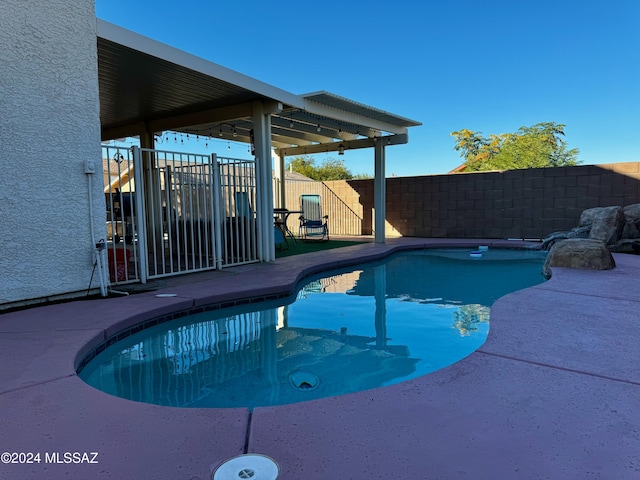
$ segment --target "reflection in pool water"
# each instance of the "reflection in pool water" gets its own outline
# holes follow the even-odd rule
[[[284,404],[347,393],[392,384],[422,375],[447,366],[472,353],[485,341],[489,328],[489,308],[496,299],[510,292],[542,282],[541,269],[545,253],[531,251],[493,250],[483,253],[482,258],[471,258],[467,249],[421,251],[398,254],[382,262],[362,265],[306,282],[289,304],[263,303],[193,315],[144,330],[110,346],[88,363],[79,375],[89,384],[108,393],[133,400],[178,407],[249,407]]]

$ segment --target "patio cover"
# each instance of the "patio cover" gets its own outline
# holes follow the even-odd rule
[[[257,158],[271,158],[272,147],[278,155],[277,175],[283,177],[285,156],[375,147],[376,242],[384,243],[384,148],[388,145],[408,143],[408,127],[422,125],[415,121],[323,91],[301,95],[296,95],[102,20],[97,19],[97,32],[100,114],[103,141],[139,135],[142,147],[153,148],[153,135],[167,130],[249,143],[253,139]],[[268,204],[265,215],[271,210],[271,162],[263,168],[265,194],[263,198]]]

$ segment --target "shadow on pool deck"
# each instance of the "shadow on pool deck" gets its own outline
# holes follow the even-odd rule
[[[216,466],[230,457],[251,451],[275,458],[281,468],[279,479],[391,479],[600,478],[623,479],[640,478],[640,369],[638,315],[640,308],[640,256],[615,254],[617,268],[610,271],[586,271],[555,268],[551,281],[503,297],[492,306],[490,335],[481,349],[448,368],[393,386],[297,404],[255,409],[252,415],[245,409],[179,409],[139,403],[111,397],[84,384],[74,373],[77,362],[106,336],[146,319],[210,303],[292,290],[301,276],[351,262],[374,259],[396,248],[434,246],[514,245],[514,242],[419,239],[392,239],[385,245],[367,244],[281,259],[272,264],[255,264],[186,281],[172,280],[159,291],[95,301],[79,301],[0,314],[0,348],[4,368],[0,373],[0,451],[40,453],[40,463],[0,465],[0,477],[15,480],[38,478],[101,479],[114,478],[159,479],[209,479]],[[64,452],[88,453],[65,464]],[[174,297],[157,297],[156,293],[175,293]]]

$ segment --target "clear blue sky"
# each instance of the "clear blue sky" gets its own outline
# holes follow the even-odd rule
[[[546,121],[566,124],[567,147],[580,149],[579,159],[585,164],[640,161],[640,0],[615,0],[608,2],[589,0],[481,1],[397,0],[393,2],[377,0],[326,0],[322,2],[249,0],[220,2],[195,0],[179,3],[162,0],[95,0],[98,17],[296,94],[325,90],[421,122],[423,126],[409,129],[409,144],[387,148],[387,173],[401,176],[445,173],[462,163],[450,133],[464,128],[488,134],[514,132],[520,127]],[[345,152],[346,166],[354,173],[373,173],[373,151]],[[228,148],[216,142],[216,151]]]

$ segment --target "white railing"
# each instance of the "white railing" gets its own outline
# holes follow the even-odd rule
[[[258,261],[256,209],[257,204],[255,161],[218,157],[217,162],[219,173],[221,208],[219,213],[222,224],[222,254],[224,266],[228,266],[254,262]]]
[[[115,284],[134,282],[155,278],[219,268],[258,261],[256,221],[256,188],[255,161],[250,161],[204,155],[146,149],[103,146],[103,167],[107,214],[107,242],[110,283]]]
[[[153,278],[213,269],[219,267],[216,256],[214,169],[211,156],[145,149],[134,149],[134,154],[139,151],[140,163],[137,195],[141,208],[140,213],[145,222],[139,222],[147,237],[141,240],[146,247],[148,271],[148,278]]]
[[[138,241],[138,230],[136,220],[135,185],[134,176],[135,172],[133,154],[132,149],[115,147],[103,146],[103,156],[102,165],[106,206],[106,221],[108,264],[109,275],[111,284],[120,284],[140,281],[141,277],[140,259],[141,255]]]

